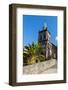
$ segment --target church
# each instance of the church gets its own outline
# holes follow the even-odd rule
[[[41,49],[41,54],[45,56],[45,60],[56,59],[57,61],[57,46],[56,46],[52,43],[50,39],[51,39],[51,34],[48,30],[47,25],[44,25],[44,26],[41,31],[38,31],[38,42],[41,46],[42,50]],[[24,57],[23,60],[23,65],[28,65],[27,58],[28,57]],[[35,63],[39,62],[37,61],[36,59]],[[24,55],[25,55],[25,54],[24,53]],[[27,55],[26,54],[26,56],[27,56]]]
[[[53,58],[57,59],[57,46],[56,46],[52,43],[50,42],[51,36],[51,34],[48,30],[47,25],[44,25],[43,29],[40,31],[39,30],[38,37],[38,43],[40,43],[42,47],[43,52],[41,52],[45,55],[46,59],[50,59]]]

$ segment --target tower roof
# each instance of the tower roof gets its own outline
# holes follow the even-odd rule
[[[49,34],[51,35],[51,34],[48,30],[47,23],[44,23],[42,30],[38,32],[41,33],[47,31],[48,31]]]
[[[51,34],[48,30],[47,27],[46,29],[42,29],[42,30],[38,32],[40,33],[48,31],[48,32],[51,36]]]

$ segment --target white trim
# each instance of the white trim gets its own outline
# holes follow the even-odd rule
[[[17,80],[16,78],[17,82],[25,82],[40,81],[44,81],[59,80],[63,80],[63,51],[64,53],[63,48],[63,32],[64,34],[63,29],[64,28],[63,25],[64,25],[63,18],[63,11],[61,10],[62,11],[56,10],[49,10],[45,9],[47,10],[43,10],[39,9],[41,10],[35,9],[27,9],[23,8],[25,9],[19,8],[17,10],[17,26],[16,24],[17,28],[17,66],[16,64],[17,68],[16,66],[17,70]],[[58,54],[57,52],[58,58],[58,72],[55,74],[47,74],[33,75],[23,75],[23,52],[22,54],[23,48],[23,25],[22,27],[23,23],[22,20],[24,19],[22,17],[24,14],[29,15],[41,15],[44,16],[44,15],[48,16],[46,15],[51,16],[58,16],[58,36],[57,34],[58,40]]]

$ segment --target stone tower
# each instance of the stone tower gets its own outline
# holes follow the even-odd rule
[[[47,25],[45,24],[44,24],[43,28],[40,32],[39,30],[38,41],[42,46],[44,56],[45,54],[46,59],[47,59],[51,58],[52,54],[52,44],[50,42],[51,35],[48,31]]]

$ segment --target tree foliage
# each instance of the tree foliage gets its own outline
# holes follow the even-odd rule
[[[45,57],[42,53],[41,55],[42,49],[41,44],[40,43],[36,44],[34,42],[30,45],[29,43],[29,45],[24,47],[23,54],[24,59],[25,61],[24,62],[28,64],[33,64],[37,62],[44,61],[45,59]]]

